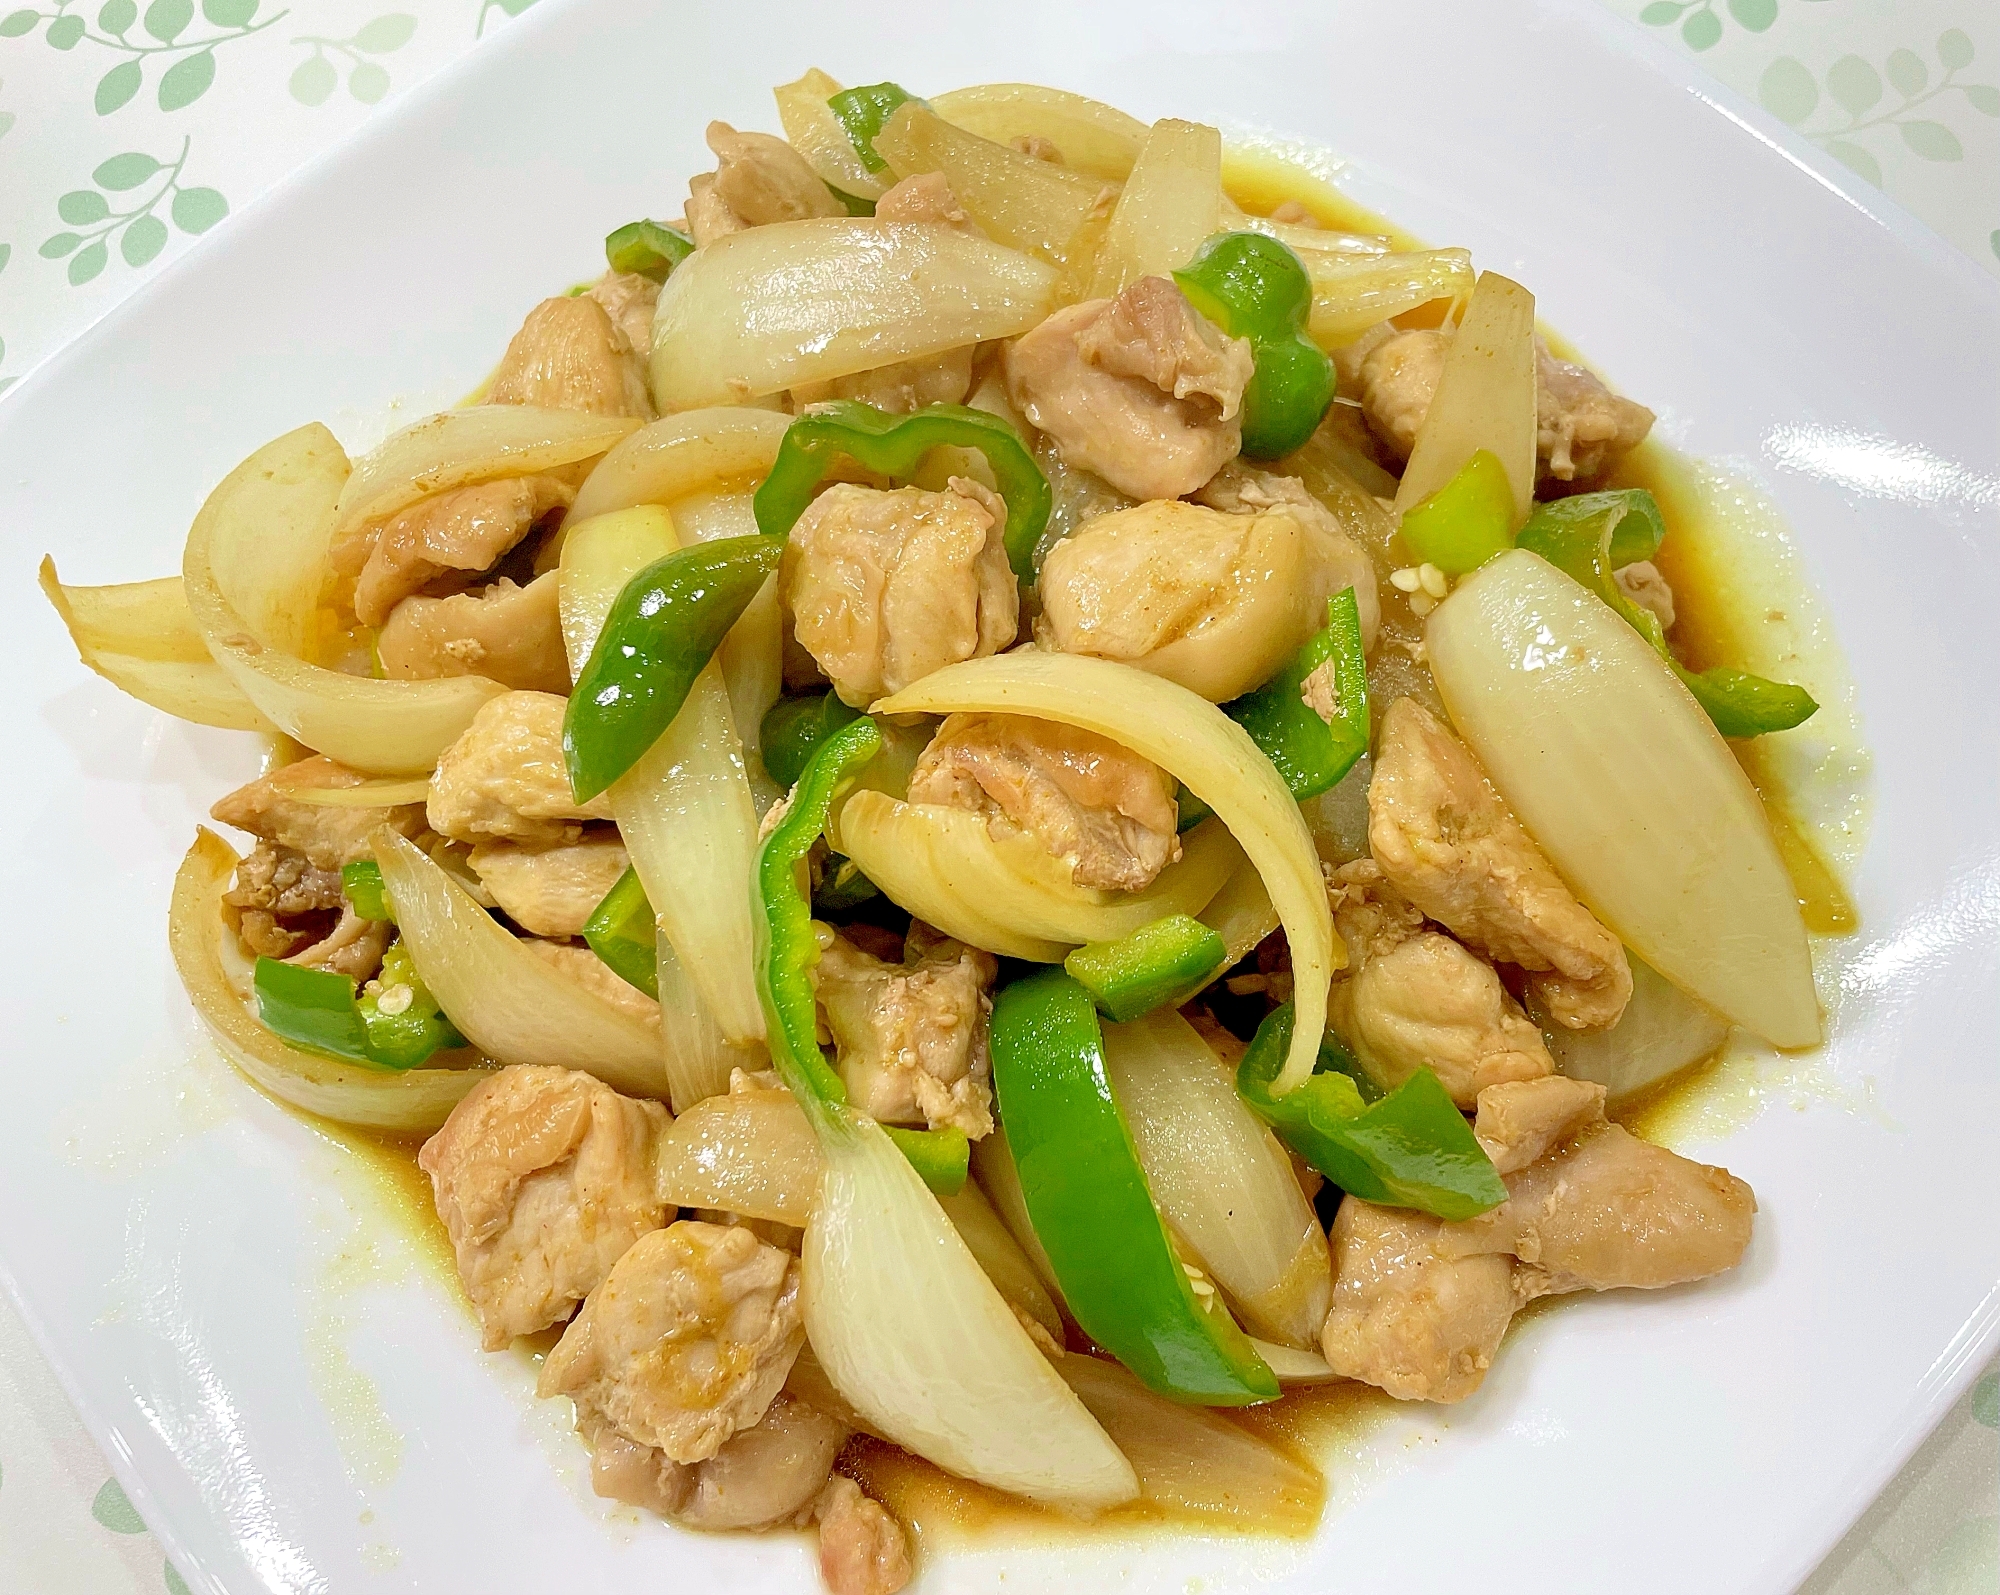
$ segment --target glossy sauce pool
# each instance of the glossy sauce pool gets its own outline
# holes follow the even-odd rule
[[[1867,831],[1867,758],[1844,661],[1782,518],[1753,482],[1649,442],[1622,462],[1611,483],[1653,490],[1670,530],[1657,562],[1676,594],[1675,645],[1691,668],[1728,664],[1805,684],[1823,707],[1806,728],[1736,750],[1771,814],[1821,964],[1831,939],[1853,932],[1859,921],[1840,879],[1858,859]],[[912,1529],[920,1552],[950,1545],[1044,1542],[1088,1536],[1118,1538],[1163,1531],[1296,1538],[1302,1535],[1296,1510],[1271,1520],[1240,1513],[1224,1518],[1136,1503],[1086,1525],[950,1475],[890,1445],[859,1435],[838,1464]],[[1404,1406],[1365,1384],[1340,1382],[1296,1391],[1265,1407],[1221,1414],[1337,1483],[1369,1438],[1394,1419],[1437,1410]],[[1260,214],[1296,198],[1328,228],[1387,236],[1398,250],[1425,246],[1342,195],[1331,181],[1334,166],[1275,147],[1230,148],[1225,154],[1225,184],[1240,205]],[[348,1152],[380,1198],[377,1211],[410,1239],[426,1267],[452,1295],[462,1297],[427,1178],[416,1166],[417,1142],[317,1125]],[[1741,1122],[1759,1103],[1730,1069],[1740,1039],[1614,1114],[1636,1132],[1664,1142]],[[515,1354],[539,1360],[556,1338],[554,1331],[517,1343]],[[1407,325],[1437,324],[1443,304],[1400,318]],[[1516,1318],[1561,1310],[1562,1298],[1552,1298]],[[467,1355],[477,1354],[468,1310]],[[1550,336],[1565,358],[1574,351]]]

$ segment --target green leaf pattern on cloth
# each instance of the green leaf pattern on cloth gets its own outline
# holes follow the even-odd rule
[[[0,3],[0,393],[164,262],[244,202],[371,113],[373,107],[528,10],[534,0],[19,0]],[[2000,275],[2000,8],[1986,0],[1607,0],[1606,7],[1678,50],[1806,140],[1889,194]],[[190,1595],[69,1410],[9,1308],[0,1302],[0,1511],[32,1518],[40,1535],[31,1545],[0,1537],[0,1590],[62,1590],[67,1595]],[[2000,1478],[2000,1372],[1988,1371],[1889,1495],[1804,1590],[1803,1595],[1861,1595],[1895,1587],[1933,1595],[1990,1595],[1996,1584],[1995,1480]]]

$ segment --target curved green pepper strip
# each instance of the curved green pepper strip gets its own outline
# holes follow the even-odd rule
[[[1508,1191],[1471,1128],[1430,1069],[1420,1069],[1393,1092],[1368,1102],[1355,1077],[1356,1067],[1332,1038],[1323,1039],[1318,1063],[1308,1081],[1279,1099],[1268,1089],[1282,1066],[1291,1040],[1293,1009],[1289,1002],[1266,1015],[1237,1071],[1237,1093],[1286,1144],[1346,1193],[1382,1205],[1415,1208],[1452,1221],[1470,1218],[1507,1200]]]
[[[782,551],[758,535],[697,544],[677,550],[636,573],[620,591],[571,694],[564,719],[563,748],[574,796],[580,804],[596,796],[632,767],[673,722],[701,670],[777,564]]]
[[[657,944],[656,914],[634,869],[628,867],[590,916],[582,928],[582,938],[603,963],[626,982],[658,1001]]]
[[[1005,419],[960,405],[932,405],[905,415],[894,415],[858,401],[840,400],[808,407],[787,429],[770,472],[755,493],[754,506],[759,529],[774,540],[786,538],[836,459],[844,454],[868,470],[893,478],[908,478],[933,447],[952,446],[975,449],[986,457],[1008,511],[1004,539],[1011,567],[1022,582],[1034,580],[1033,553],[1052,509],[1052,491],[1025,444]]]
[[[1399,525],[1403,541],[1417,561],[1431,564],[1448,576],[1464,575],[1513,546],[1514,499],[1504,465],[1492,451],[1480,448],[1452,479],[1405,512]]]
[[[1049,1257],[1068,1307],[1087,1334],[1155,1391],[1172,1399],[1210,1405],[1246,1405],[1277,1397],[1277,1381],[1213,1292],[1197,1293],[1155,1206],[1131,1137],[1109,1085],[1098,1018],[1086,989],[1060,969],[1047,969],[1005,987],[996,998],[989,1032],[994,1082],[1033,1228]]]
[[[952,1127],[922,1131],[886,1124],[880,1127],[902,1152],[932,1191],[941,1196],[955,1196],[962,1191],[968,1178],[970,1141],[963,1131]]]
[[[1613,570],[1654,557],[1667,534],[1664,518],[1653,493],[1642,488],[1608,490],[1571,496],[1535,505],[1531,519],[1543,529],[1574,527],[1615,509],[1608,562]]]
[[[662,284],[673,269],[692,254],[695,247],[691,238],[673,228],[649,219],[641,219],[618,228],[605,238],[605,251],[608,265],[613,272],[638,274]]]
[[[829,691],[823,693],[780,697],[765,714],[760,726],[760,749],[766,771],[777,784],[788,788],[795,783],[820,741],[861,715],[861,711],[844,703],[835,692]]]
[[[266,957],[258,958],[252,978],[261,1021],[273,1032],[294,1045],[332,1057],[398,1070],[413,1068],[440,1049],[465,1046],[465,1039],[440,1011],[435,999],[418,977],[408,953],[397,942],[385,954],[379,982],[385,991],[398,986],[410,988],[412,1001],[399,1013],[382,1012],[376,995],[357,997],[354,980],[336,973],[292,965]]]
[[[1242,453],[1253,458],[1274,459],[1298,449],[1313,435],[1335,395],[1336,377],[1332,360],[1305,332],[1312,303],[1312,279],[1295,253],[1282,242],[1261,233],[1243,231],[1221,234],[1205,242],[1188,265],[1172,275],[1195,309],[1230,335],[1250,341],[1256,366],[1242,403]]]
[[[1686,669],[1674,658],[1657,615],[1628,598],[1612,576],[1619,525],[1646,511],[1625,494],[1590,495],[1599,502],[1589,514],[1561,510],[1555,505],[1538,506],[1516,539],[1517,545],[1543,557],[1601,598],[1648,642],[1687,687],[1723,737],[1748,738],[1797,726],[1817,711],[1817,703],[1804,688],[1724,667],[1697,673]],[[1627,543],[1628,549],[1652,533],[1643,525]]]
[[[341,867],[342,892],[360,918],[380,922],[393,922],[393,917],[378,864],[372,858],[349,861]]]
[[[1271,761],[1294,798],[1302,801],[1332,788],[1368,749],[1371,732],[1365,658],[1356,595],[1350,586],[1328,600],[1328,622],[1273,679],[1254,692],[1223,706]]]
[[[1088,992],[1099,1011],[1115,1022],[1128,1022],[1164,1006],[1179,1006],[1204,988],[1227,964],[1227,948],[1218,932],[1189,915],[1165,916],[1116,941],[1087,944],[1071,951],[1064,960],[1063,969]]]
[[[827,104],[849,138],[866,169],[872,174],[888,170],[888,162],[875,150],[873,142],[897,109],[914,98],[893,81],[842,90],[829,98]]]

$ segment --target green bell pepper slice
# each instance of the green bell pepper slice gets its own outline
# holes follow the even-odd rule
[[[830,690],[823,693],[781,696],[766,713],[760,725],[760,746],[765,770],[778,785],[789,788],[796,782],[815,749],[829,735],[858,718],[862,711],[849,706]]]
[[[1128,1022],[1164,1006],[1179,1006],[1208,985],[1227,963],[1227,946],[1216,931],[1189,915],[1165,916],[1118,940],[1084,945],[1069,952],[1062,967],[1084,988],[1099,1011],[1115,1022]]]
[[[642,219],[620,226],[605,238],[605,255],[611,271],[641,275],[662,284],[674,268],[691,255],[695,247],[691,238],[675,229],[649,219]]]
[[[342,892],[356,913],[363,919],[381,922],[393,922],[393,915],[378,864],[372,859],[359,859],[344,864],[341,869]]]
[[[657,922],[655,913],[635,870],[628,867],[595,909],[582,928],[583,939],[604,964],[628,983],[658,1001]]]
[[[852,860],[841,854],[830,851],[826,858],[820,885],[813,898],[814,911],[822,916],[849,912],[860,905],[881,895],[879,887],[863,873]]]
[[[1280,1098],[1269,1089],[1282,1066],[1291,1040],[1293,1009],[1289,1002],[1267,1014],[1238,1068],[1237,1094],[1292,1149],[1347,1194],[1382,1205],[1414,1208],[1453,1221],[1470,1218],[1508,1199],[1506,1187],[1467,1122],[1430,1069],[1420,1069],[1391,1093],[1368,1102],[1357,1081],[1358,1068],[1331,1037],[1322,1040],[1318,1065],[1306,1082]]]
[[[1580,494],[1535,505],[1531,519],[1546,533],[1550,528],[1569,528],[1592,522],[1614,509],[1608,563],[1613,570],[1655,557],[1668,530],[1656,499],[1648,489],[1632,488]]]
[[[778,563],[782,551],[765,538],[753,535],[690,545],[639,570],[620,591],[571,694],[564,718],[563,749],[574,795],[579,804],[597,795],[631,767],[672,724],[701,670]]]
[[[440,1049],[465,1046],[465,1039],[441,1013],[435,999],[418,977],[409,955],[398,942],[386,952],[379,981],[384,991],[407,987],[413,996],[401,1012],[382,1012],[376,995],[357,997],[353,979],[260,956],[253,971],[253,989],[263,1024],[291,1044],[332,1057],[397,1070],[413,1068]]]
[[[872,720],[863,717],[834,733],[817,748],[793,789],[784,814],[761,843],[754,864],[753,921],[756,984],[766,1023],[766,1044],[774,1066],[820,1136],[845,1134],[846,1085],[818,1044],[812,968],[820,956],[820,946],[805,889],[806,858],[826,827],[832,803],[880,751],[882,736]],[[954,1196],[964,1186],[969,1148],[964,1132],[952,1128],[920,1131],[884,1125],[885,1130],[933,1190]]]
[[[873,139],[880,134],[895,111],[914,97],[893,81],[844,89],[830,97],[826,103],[849,138],[866,169],[872,174],[888,170],[888,162],[874,148]]]
[[[837,400],[808,407],[787,429],[770,472],[756,491],[753,507],[760,530],[774,540],[785,540],[838,456],[846,455],[866,469],[891,478],[908,478],[932,448],[950,446],[975,449],[986,458],[1007,508],[1004,541],[1010,563],[1020,581],[1034,580],[1033,553],[1051,514],[1053,492],[1020,435],[1001,417],[961,405],[933,405],[900,416],[857,401]]]
[[[1644,507],[1636,506],[1632,494],[1609,493],[1588,496],[1598,501],[1587,514],[1540,504],[1519,533],[1516,543],[1547,560],[1601,598],[1648,642],[1689,690],[1724,738],[1748,738],[1797,726],[1817,712],[1818,704],[1802,686],[1780,683],[1727,666],[1694,673],[1674,659],[1658,616],[1627,598],[1612,575],[1619,527],[1637,515],[1641,524],[1626,541],[1626,548],[1658,543]]]
[[[1492,451],[1480,448],[1451,480],[1405,512],[1399,525],[1403,541],[1418,562],[1432,564],[1448,576],[1464,575],[1513,545],[1514,498],[1504,465]]]
[[[1278,1382],[1212,1290],[1197,1291],[1155,1206],[1130,1134],[1109,1083],[1098,1016],[1084,987],[1060,969],[1047,969],[1006,986],[996,997],[989,1035],[994,1083],[1034,1232],[1047,1252],[1068,1307],[1086,1333],[1155,1391],[1174,1400],[1208,1405],[1245,1405],[1276,1398]]]
[[[1261,233],[1237,230],[1206,240],[1189,264],[1172,275],[1195,309],[1230,335],[1250,341],[1255,369],[1242,402],[1242,453],[1252,458],[1275,459],[1302,447],[1318,427],[1336,392],[1334,362],[1305,332],[1313,298],[1311,277],[1297,255],[1284,243]]]
[[[1273,679],[1254,692],[1224,705],[1224,712],[1241,725],[1273,765],[1295,799],[1303,801],[1335,786],[1369,748],[1370,718],[1363,640],[1355,592],[1350,586],[1328,600],[1328,622]],[[1313,695],[1332,707],[1333,719],[1325,719],[1306,697],[1307,682],[1321,671],[1320,680],[1330,690]]]

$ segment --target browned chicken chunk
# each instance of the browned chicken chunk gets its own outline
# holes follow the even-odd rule
[[[1672,588],[1658,568],[1649,561],[1637,561],[1619,568],[1613,573],[1615,582],[1625,597],[1635,604],[1650,611],[1659,621],[1663,631],[1671,631],[1676,621],[1676,608]]]
[[[601,794],[581,806],[575,802],[561,746],[561,727],[567,705],[565,698],[547,693],[516,691],[497,696],[482,706],[465,732],[440,755],[426,807],[430,826],[443,835],[473,844],[497,838],[538,846],[575,843],[582,835],[582,821],[612,819],[608,798]]]
[[[1282,506],[1292,513],[1308,531],[1316,556],[1310,563],[1315,585],[1327,588],[1315,613],[1320,625],[1325,623],[1325,598],[1352,586],[1362,631],[1364,651],[1373,653],[1380,622],[1380,602],[1375,567],[1367,552],[1350,537],[1330,510],[1309,492],[1301,480],[1263,470],[1236,460],[1224,465],[1196,496],[1199,502],[1230,514],[1257,514]]]
[[[598,1418],[627,1439],[659,1449],[671,1462],[700,1463],[715,1457],[731,1436],[757,1424],[778,1395],[805,1338],[799,1299],[799,1260],[743,1229],[682,1221],[644,1235],[623,1254],[550,1353],[539,1376],[538,1395],[573,1397],[581,1421]]]
[[[772,223],[846,214],[845,208],[801,156],[783,139],[760,133],[742,133],[720,120],[709,123],[705,139],[718,160],[717,171],[692,179],[686,218],[694,242],[700,247],[731,233]]]
[[[1588,481],[1600,475],[1648,435],[1655,415],[1643,406],[1612,393],[1592,372],[1558,359],[1537,338],[1538,478],[1542,483]],[[1360,365],[1361,401],[1371,429],[1400,458],[1408,457],[1439,380],[1451,334],[1448,330],[1422,329],[1396,332],[1375,342]]]
[[[382,522],[369,523],[339,542],[329,554],[337,573],[355,578],[353,605],[357,620],[368,626],[382,626],[398,603],[449,572],[472,574],[489,570],[544,518],[570,505],[575,490],[554,476],[541,475],[487,482],[430,496]]]
[[[1108,738],[1058,722],[1001,714],[956,714],[948,717],[915,766],[907,789],[910,802],[966,808],[1033,834],[1056,857],[1069,865],[1076,885],[1115,890],[1141,890],[1181,853],[1178,837],[1177,782],[1167,772]]]
[[[522,587],[503,577],[478,591],[434,599],[413,594],[397,603],[378,635],[376,650],[385,676],[393,681],[478,675],[515,689],[567,695],[571,684],[560,624],[558,572],[551,571]]]
[[[655,414],[645,377],[645,359],[651,340],[635,346],[624,328],[597,296],[586,293],[547,298],[534,308],[511,341],[489,385],[486,401],[651,420]]]
[[[1491,785],[1472,753],[1413,697],[1393,702],[1382,723],[1368,792],[1370,848],[1384,874],[1417,908],[1496,961],[1518,965],[1552,1018],[1570,1029],[1603,1029],[1617,1022],[1632,992],[1632,976],[1620,942],[1573,895]]]
[[[557,1068],[517,1066],[502,1070],[472,1089],[421,1151],[418,1164],[432,1179],[438,1212],[453,1245],[458,1270],[490,1351],[564,1319],[577,1302],[596,1289],[634,1240],[657,1229],[668,1215],[653,1187],[657,1141],[670,1121],[662,1104],[625,1098],[585,1073]]]
[[[992,654],[1015,641],[1019,594],[1004,546],[1005,504],[975,482],[954,477],[943,494],[908,487],[886,492],[841,482],[813,500],[792,530],[781,572],[781,592],[794,621],[797,642],[816,660],[844,701],[859,708],[950,663]]]
[[[807,1520],[850,1431],[844,1423],[780,1392],[757,1425],[740,1430],[706,1461],[690,1464],[673,1461],[660,1449],[630,1440],[598,1419],[591,1424],[592,1483],[595,1494],[650,1510],[694,1528],[713,1531],[770,1527]]]
[[[818,1560],[822,1578],[831,1595],[894,1595],[910,1581],[911,1565],[906,1539],[899,1524],[882,1506],[866,1497],[852,1480],[839,1475],[830,1480],[814,1507],[819,1526]]]
[[[1249,342],[1228,337],[1195,311],[1178,288],[1165,277],[1144,277],[1113,299],[1090,300],[1059,311],[1007,347],[1004,366],[1009,398],[1030,423],[1053,438],[1066,462],[1090,471],[1135,499],[1172,499],[1196,491],[1241,449],[1241,398],[1254,368]]]
[[[1460,1108],[1472,1109],[1482,1090],[1501,1082],[1533,1079],[1553,1073],[1554,1065],[1539,1031],[1506,990],[1493,966],[1426,923],[1420,913],[1384,882],[1373,861],[1358,860],[1336,871],[1335,925],[1347,947],[1349,966],[1329,991],[1329,1021],[1378,1085],[1392,1090],[1421,1067],[1430,1067]]]
[[[914,922],[900,964],[885,962],[837,935],[816,966],[817,997],[836,1046],[837,1062],[852,1102],[881,1122],[957,1128],[976,1140],[992,1129],[987,1023],[997,965],[992,955],[939,936]]]
[[[502,841],[484,843],[472,849],[468,862],[502,910],[533,936],[561,939],[580,935],[586,922],[629,865],[628,855],[618,835],[608,831],[589,833],[575,843],[538,848]]]
[[[423,809],[415,804],[381,808],[361,808],[303,803],[291,793],[300,788],[351,788],[371,778],[322,755],[313,755],[250,782],[218,801],[209,812],[215,820],[251,833],[302,856],[315,869],[336,873],[335,882],[320,889],[337,894],[337,872],[343,864],[370,856],[369,836],[384,823],[407,836],[423,828]],[[305,877],[295,874],[279,891],[299,888]],[[295,913],[304,908],[278,909],[274,902],[258,905]],[[312,906],[337,908],[338,902],[326,901]]]
[[[601,306],[643,364],[651,348],[651,329],[661,285],[640,274],[608,271],[587,294]]]

